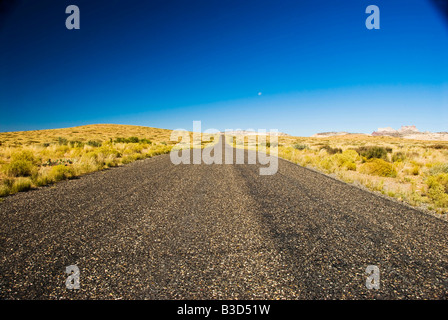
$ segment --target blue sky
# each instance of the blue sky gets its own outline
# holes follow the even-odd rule
[[[97,123],[132,124],[173,129],[178,128],[192,129],[193,120],[202,120],[202,128],[276,129],[294,135],[306,136],[325,131],[373,132],[377,127],[413,125],[424,131],[448,131],[448,23],[431,1],[413,0],[275,1],[209,1],[125,1],[43,0],[31,2],[20,1],[0,17],[0,131],[47,129]],[[81,14],[81,30],[65,29],[65,7],[71,4],[78,4]],[[381,30],[369,30],[365,27],[366,7],[371,4],[378,5],[381,13]]]

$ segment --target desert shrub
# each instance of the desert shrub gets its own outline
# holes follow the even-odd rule
[[[11,190],[14,183],[14,179],[9,178],[5,178],[0,185],[0,197],[4,197],[8,195],[13,191]]]
[[[66,145],[68,144],[68,140],[67,139],[62,137],[58,137],[58,144],[61,145]]]
[[[6,187],[8,186],[0,185],[0,197],[4,197],[10,194],[10,188]]]
[[[103,144],[99,141],[95,140],[89,140],[87,143],[87,145],[94,147],[99,147]]]
[[[146,154],[146,157],[150,158],[150,157],[167,153],[171,148],[166,147],[160,148],[160,147],[158,148],[149,150]]]
[[[100,153],[104,155],[106,157],[120,157],[121,155],[119,151],[115,149],[111,146],[107,145],[103,145],[96,151],[98,154]]]
[[[326,150],[328,154],[332,155],[338,153],[342,153],[342,149],[340,148],[333,148],[328,145],[324,145],[326,146],[321,147],[320,151],[321,150],[323,149]]]
[[[84,143],[80,141],[74,140],[76,141],[69,141],[69,145],[73,148],[80,148],[84,146]]]
[[[429,171],[430,175],[436,175],[442,173],[448,173],[448,163],[444,164],[438,164],[433,166]]]
[[[92,172],[99,170],[105,165],[104,161],[104,157],[105,158],[103,154],[99,153],[98,153],[96,149],[95,151],[90,151],[82,155],[80,159],[73,165],[77,168],[76,169],[77,174],[81,174],[85,173]]]
[[[346,150],[340,154],[335,154],[332,156],[332,160],[336,163],[338,167],[343,168],[349,170],[356,171],[356,165],[355,161],[359,158],[359,156],[356,151],[352,150]]]
[[[403,162],[406,158],[406,157],[405,153],[401,152],[397,152],[392,155],[392,162]]]
[[[117,137],[119,138],[114,139],[113,142],[118,143],[126,143],[125,138]]]
[[[151,146],[152,142],[150,139],[143,138],[145,139],[141,139],[140,138],[139,143],[143,143],[150,144]]]
[[[320,168],[321,168],[327,171],[332,172],[333,172],[334,163],[333,162],[331,158],[327,157],[321,159],[318,164]]]
[[[136,143],[140,140],[137,139],[139,138],[133,137],[129,138],[116,138],[114,141],[114,142],[119,143]]]
[[[73,162],[72,160],[68,159],[60,159],[54,160],[48,159],[48,160],[42,163],[42,165],[43,167],[59,165],[61,164],[64,165],[72,164]]]
[[[139,142],[139,138],[137,137],[130,137],[127,139],[129,143],[137,143]]]
[[[114,140],[115,143],[137,143],[141,140],[137,137],[131,137],[127,138],[119,137]]]
[[[441,173],[434,176],[431,176],[427,178],[426,183],[430,188],[435,186],[438,184],[442,185],[445,193],[448,193],[448,173]]]
[[[11,193],[13,193],[30,190],[32,185],[30,178],[19,178],[15,180],[13,185],[11,189]]]
[[[347,157],[342,154],[334,154],[331,158],[337,165],[339,167],[343,167],[345,163],[350,162],[352,161]]]
[[[12,187],[14,183],[14,179],[8,178],[7,178],[3,180],[3,185],[8,188],[12,188]]]
[[[349,149],[342,152],[342,155],[351,161],[354,162],[360,159],[360,157],[358,153],[354,150]]]
[[[28,150],[21,150],[23,151],[14,152],[11,156],[12,161],[16,161],[21,160],[30,162],[34,165],[36,165],[39,163],[39,159],[34,156],[33,152],[32,152]]]
[[[361,166],[360,171],[362,173],[384,177],[396,177],[397,173],[395,169],[392,164],[387,162],[382,159],[373,159],[367,162],[366,162]]]
[[[387,154],[393,150],[391,148],[387,148],[376,146],[363,146],[356,149],[357,153],[363,157],[367,159],[380,159],[387,160]]]
[[[87,173],[93,172],[102,169],[102,166],[97,163],[98,162],[92,161],[80,161],[73,166],[74,172],[75,170],[75,175],[81,175]]]
[[[98,153],[95,151],[90,151],[85,153],[84,153],[81,158],[81,160],[95,160],[95,162],[98,158]]]
[[[141,143],[152,144],[152,141],[148,139],[145,138],[141,139],[137,138],[139,137],[133,137],[125,138],[119,137],[114,140],[115,143]]]
[[[11,177],[22,177],[31,176],[33,172],[37,169],[33,164],[32,162],[24,160],[14,160],[9,163],[10,164],[5,165],[3,170],[6,174],[7,175]]]
[[[64,157],[66,153],[70,151],[70,147],[67,145],[60,145],[56,147],[54,151],[53,156],[62,158],[63,157]]]
[[[121,162],[124,164],[127,164],[132,162],[136,160],[135,159],[132,155],[128,155],[123,157]]]
[[[352,171],[356,171],[357,168],[356,163],[352,162],[349,162],[345,164],[345,168],[348,170]]]
[[[435,149],[448,149],[448,145],[440,144],[434,144],[436,145],[431,145],[428,147]]]
[[[123,149],[123,154],[127,155],[131,155],[137,153],[141,153],[144,148],[144,146],[140,144],[134,143],[130,144],[127,144],[124,150]]]
[[[49,173],[49,175],[54,181],[58,181],[66,179],[68,179],[74,176],[74,171],[72,167],[62,165],[59,165],[52,167]]]
[[[38,186],[44,186],[49,184],[53,182],[53,179],[46,174],[42,174],[44,175],[38,175],[34,176],[32,180],[35,185]]]
[[[293,148],[297,150],[304,150],[309,149],[308,145],[302,144],[297,144],[297,143],[293,145]]]
[[[431,199],[435,201],[436,205],[442,207],[448,207],[448,173],[439,173],[438,175],[427,177],[426,183],[428,186],[428,195]]]
[[[158,146],[158,147],[150,149],[146,154],[146,157],[150,157],[158,155],[165,154],[171,151],[172,147],[170,146]]]
[[[118,162],[117,159],[111,158],[107,158],[105,161],[105,166],[108,167],[114,167],[118,166]]]
[[[304,157],[298,159],[297,163],[298,163],[303,166],[306,166],[314,163],[314,159],[309,155],[305,155]],[[317,164],[317,161],[316,162]]]

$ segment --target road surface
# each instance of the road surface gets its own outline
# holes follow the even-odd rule
[[[0,203],[0,299],[417,299],[448,299],[448,223],[444,221],[286,161],[280,159],[278,172],[271,176],[259,176],[260,164],[173,165],[169,155],[163,155],[35,190],[10,196]],[[76,265],[80,272],[80,290],[66,289],[66,266]],[[376,265],[379,271],[379,289],[367,289],[366,267]],[[227,152],[232,148],[224,144]]]

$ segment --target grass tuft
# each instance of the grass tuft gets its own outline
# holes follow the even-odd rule
[[[363,173],[383,177],[396,177],[397,173],[392,164],[387,162],[382,159],[373,159],[361,165],[360,172]]]

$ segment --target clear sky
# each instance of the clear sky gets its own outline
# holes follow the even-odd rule
[[[379,127],[413,125],[424,131],[448,131],[448,23],[443,13],[430,0],[345,0],[341,1],[303,0],[249,0],[127,1],[41,0],[12,2],[0,14],[0,131],[46,129],[98,123],[132,124],[172,129],[179,128],[192,129],[193,120],[202,120],[202,129],[275,129],[294,135],[306,136],[325,131],[371,132]],[[65,8],[71,4],[79,5],[80,13],[80,30],[68,30],[65,26]],[[380,8],[380,30],[369,30],[365,27],[366,7],[372,4]]]

